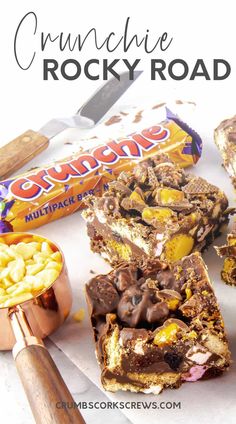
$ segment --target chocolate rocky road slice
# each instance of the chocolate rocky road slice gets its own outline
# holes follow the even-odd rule
[[[220,257],[225,257],[222,271],[221,272],[221,276],[223,281],[230,285],[236,285],[236,224],[235,222],[231,233],[227,235],[227,244],[223,246],[219,247],[215,246],[217,253]]]
[[[196,252],[174,264],[170,265],[157,259],[143,261],[138,264],[126,262],[113,270],[109,274],[96,276],[86,285],[86,296],[95,338],[97,355],[102,371],[102,383],[105,389],[110,391],[125,390],[157,394],[165,387],[175,388],[180,386],[183,382],[193,381],[218,375],[229,367],[230,361],[230,355],[222,317],[205,266],[200,254]]]
[[[219,233],[222,226],[227,223],[229,214],[232,210],[227,209],[228,203],[226,196],[222,191],[202,178],[188,174],[172,162],[167,155],[157,155],[156,157],[139,163],[131,172],[122,172],[116,181],[110,182],[108,191],[100,198],[93,196],[87,199],[88,208],[82,213],[87,223],[88,234],[90,238],[92,251],[99,253],[113,265],[117,264],[122,260],[130,260],[142,256],[158,258],[173,262],[196,250],[201,251],[208,246]]]
[[[231,118],[223,121],[220,124],[215,130],[214,135],[215,143],[219,150],[221,154],[223,161],[224,166],[231,178],[234,187],[236,187],[236,115]]]

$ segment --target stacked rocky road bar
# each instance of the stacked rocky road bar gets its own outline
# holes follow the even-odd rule
[[[215,142],[221,154],[223,160],[223,164],[226,170],[230,176],[235,189],[236,187],[236,116],[232,116],[234,117],[222,121],[216,129],[214,134]],[[220,247],[216,247],[217,252],[220,257],[225,257],[223,268],[221,274],[223,280],[228,284],[232,285],[236,285],[236,224],[231,233],[227,237],[227,245]]]
[[[219,126],[215,129],[214,136],[215,142],[220,152],[223,159],[223,163],[225,168],[229,174],[233,183],[234,187],[236,187],[236,116],[233,116],[232,118],[222,121]]]
[[[228,222],[230,212],[225,194],[215,186],[203,179],[186,173],[171,161],[167,155],[161,154],[141,162],[131,172],[122,172],[116,181],[110,182],[108,191],[100,198],[93,196],[87,200],[88,209],[82,214],[86,220],[92,250],[99,253],[113,265],[114,269],[107,275],[100,275],[92,279],[86,286],[87,299],[95,338],[98,360],[102,369],[102,381],[104,388],[111,391],[126,390],[148,393],[159,393],[164,387],[179,387],[183,381],[192,381],[217,375],[228,368],[230,361],[230,356],[222,318],[206,268],[199,252],[208,246],[219,232],[223,225]]]
[[[219,232],[222,225],[228,222],[228,202],[224,193],[216,187],[202,178],[188,174],[169,159],[167,155],[160,155],[141,162],[132,172],[122,172],[116,181],[110,183],[109,189],[101,198],[92,196],[87,203],[89,208],[82,214],[87,222],[88,232],[91,242],[91,248],[94,252],[98,252],[112,264],[116,264],[123,260],[137,259],[141,256],[165,259],[169,262],[173,262],[195,250],[201,251],[210,244]]]
[[[198,253],[195,253],[170,266],[158,260],[145,260],[139,265],[128,263],[121,265],[109,274],[95,277],[86,285],[86,293],[95,337],[98,359],[102,369],[102,382],[105,389],[110,391],[125,390],[158,394],[164,387],[179,387],[183,381],[194,381],[216,375],[228,368],[230,361],[230,355],[224,330],[224,326],[215,295],[203,261]]]

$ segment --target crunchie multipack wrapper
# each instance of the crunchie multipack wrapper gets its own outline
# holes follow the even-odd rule
[[[12,231],[27,231],[73,213],[83,207],[83,201],[86,196],[92,194],[100,196],[108,187],[108,183],[113,180],[123,171],[131,170],[138,162],[160,153],[168,153],[171,159],[182,167],[187,167],[193,165],[199,160],[202,150],[202,142],[200,136],[191,128],[166,108],[166,119],[160,123],[153,123],[153,125],[118,139],[111,139],[106,142],[95,140],[93,148],[86,150],[67,158],[0,182],[0,233]]]

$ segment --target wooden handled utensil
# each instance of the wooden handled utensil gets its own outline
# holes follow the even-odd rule
[[[133,79],[129,80],[129,71],[120,75],[120,80],[113,78],[108,81],[99,89],[94,94],[78,111],[75,115],[69,118],[53,119],[48,122],[38,131],[28,130],[7,144],[0,148],[0,160],[1,164],[0,171],[0,179],[2,180],[11,175],[48,147],[50,140],[58,134],[68,128],[91,128],[97,124],[100,120],[113,105],[138,77],[143,71],[134,71]]]

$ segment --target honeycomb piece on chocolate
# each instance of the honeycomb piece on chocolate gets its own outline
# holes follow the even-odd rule
[[[101,198],[93,196],[87,200],[88,209],[82,214],[87,222],[88,233],[90,237],[92,250],[99,253],[113,265],[123,260],[130,260],[141,257],[155,257],[173,262],[196,250],[201,251],[211,243],[215,236],[219,234],[221,227],[228,222],[228,216],[231,210],[227,209],[228,203],[226,196],[222,191],[202,178],[187,174],[170,160],[167,155],[157,156],[139,163],[131,172],[122,172],[117,181],[113,181],[107,190]]]
[[[236,224],[235,224],[231,233],[227,235],[227,244],[220,247],[215,246],[217,253],[220,257],[225,257],[222,271],[221,272],[221,276],[223,281],[227,284],[236,286]]]
[[[95,276],[86,286],[86,295],[92,323],[96,345],[97,357],[101,367],[101,377],[104,388],[109,391],[126,390],[138,392],[159,394],[166,387],[179,387],[183,382],[194,381],[219,374],[226,370],[230,363],[230,355],[222,317],[217,302],[205,265],[199,253],[194,253],[171,265],[156,259],[140,260],[139,264],[133,262],[121,264],[106,275]]]
[[[215,129],[214,136],[215,143],[219,150],[221,154],[223,160],[223,164],[226,170],[231,178],[234,187],[236,187],[236,115],[231,118],[225,120],[221,122],[219,126]]]

